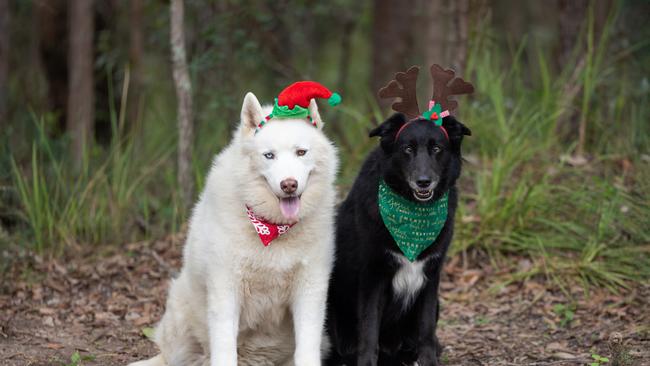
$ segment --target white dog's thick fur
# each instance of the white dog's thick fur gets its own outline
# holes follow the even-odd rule
[[[334,182],[338,162],[335,148],[321,131],[323,125],[314,100],[309,107],[311,116],[317,124],[317,129],[304,120],[272,120],[255,135],[255,126],[271,111],[270,107],[262,108],[254,95],[247,93],[242,108],[241,123],[231,143],[215,159],[204,190],[194,209],[184,252],[184,264],[179,277],[172,281],[165,313],[156,331],[156,341],[162,354],[131,366],[176,366],[295,365],[300,366],[321,365],[321,348],[326,349],[323,334],[327,289],[334,253],[334,211],[335,193]],[[283,235],[264,247],[246,214],[246,204],[258,215],[273,223],[293,223],[281,213],[278,198],[286,196],[280,188],[280,182],[289,176],[297,180],[300,205],[297,223]],[[306,154],[296,154],[297,149],[306,150]]]

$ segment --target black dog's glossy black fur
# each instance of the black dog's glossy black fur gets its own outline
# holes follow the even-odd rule
[[[455,183],[460,174],[461,166],[460,146],[464,135],[470,135],[470,131],[453,117],[444,117],[443,124],[451,138],[448,142],[441,129],[428,120],[420,119],[413,122],[402,131],[396,141],[395,136],[399,128],[407,122],[403,114],[396,114],[371,132],[370,136],[381,136],[381,144],[367,158],[348,196],[339,209],[337,220],[337,258],[329,290],[327,328],[333,347],[326,365],[385,365],[389,366],[410,365],[417,360],[420,366],[438,365],[439,348],[435,334],[438,317],[438,287],[443,261],[452,237],[454,215],[457,204],[457,193]],[[399,268],[395,255],[403,255],[383,223],[378,207],[378,185],[381,177],[395,191],[411,200],[415,200],[412,190],[407,181],[415,169],[420,174],[430,174],[434,182],[438,174],[438,182],[432,199],[438,199],[448,190],[448,218],[436,242],[419,255],[417,261],[427,260],[423,268],[425,282],[409,307],[404,311],[402,299],[393,292],[392,281]]]

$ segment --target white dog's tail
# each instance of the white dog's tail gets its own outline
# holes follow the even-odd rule
[[[129,364],[128,366],[165,366],[167,365],[162,355],[160,354],[150,359]]]

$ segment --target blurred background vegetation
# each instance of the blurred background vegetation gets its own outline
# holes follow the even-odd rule
[[[328,2],[309,0],[186,0],[183,31],[192,90],[194,136],[191,160],[194,200],[213,157],[230,139],[246,91],[252,91],[267,104],[288,84],[299,79],[315,79],[343,95],[343,104],[336,109],[324,108],[326,131],[338,144],[342,161],[339,183],[342,194],[348,190],[366,153],[376,145],[366,133],[390,114],[386,101],[376,100],[376,90],[409,65],[439,63],[453,68],[477,88],[473,96],[462,98],[457,115],[474,133],[464,141],[465,170],[460,184],[462,195],[453,250],[469,263],[478,260],[514,269],[513,281],[541,275],[563,286],[572,283],[616,289],[650,279],[650,2],[639,0],[596,0],[517,1],[499,0],[337,0]],[[166,235],[181,230],[189,214],[177,177],[177,104],[172,75],[169,2],[156,0],[0,0],[0,245],[26,248],[39,254],[53,256]],[[429,73],[421,72],[419,84],[421,103],[430,95]]]

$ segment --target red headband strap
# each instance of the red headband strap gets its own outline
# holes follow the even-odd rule
[[[445,136],[448,141],[450,140],[449,137],[449,136],[445,128],[441,125],[442,126],[437,126],[441,129]]]
[[[409,121],[401,126],[398,130],[395,136],[395,139],[396,141],[402,131],[413,121]]]
[[[402,131],[410,124],[414,121],[409,121],[400,127],[395,136],[395,139],[396,141]],[[441,125],[439,126],[446,138],[449,142],[449,136],[445,128]]]

